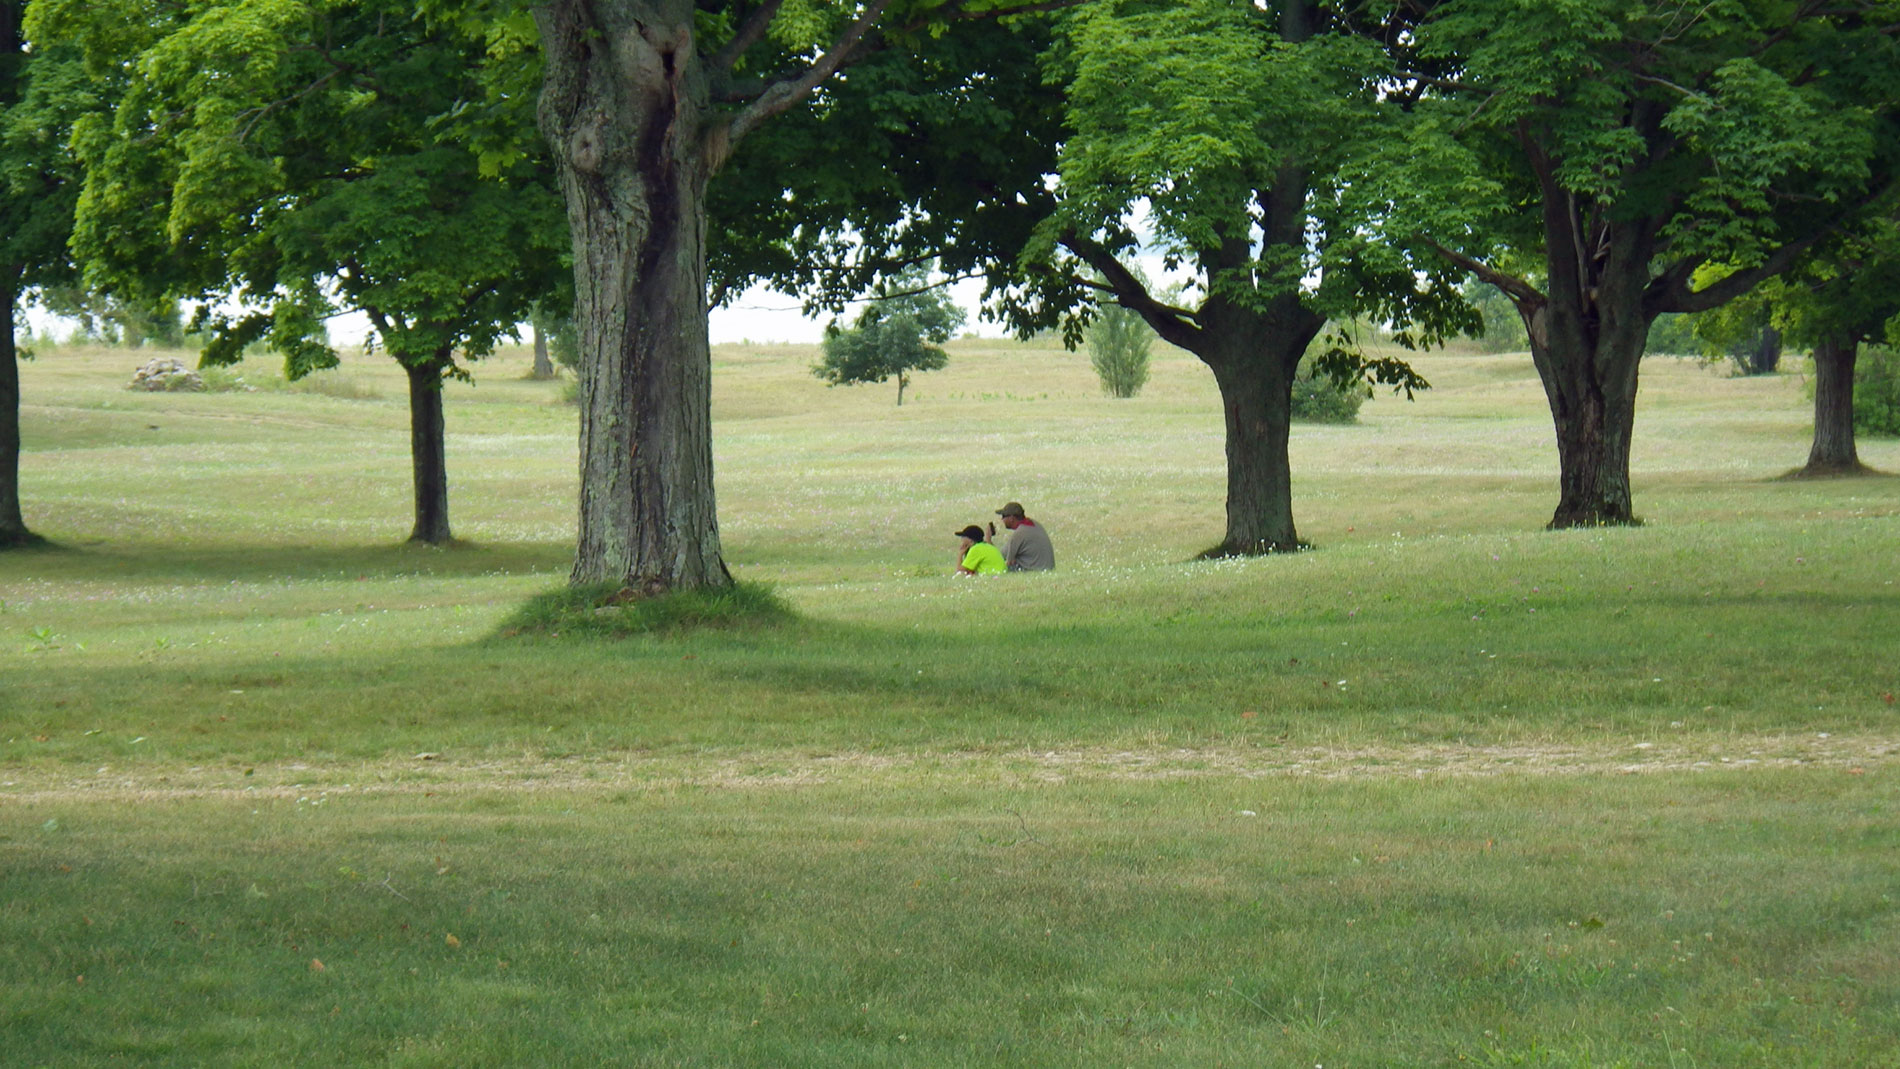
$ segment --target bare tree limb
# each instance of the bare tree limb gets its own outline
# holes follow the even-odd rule
[[[761,123],[787,110],[804,99],[821,83],[835,73],[846,58],[883,15],[891,0],[874,0],[861,15],[798,77],[774,83],[758,98],[714,133],[709,149],[711,168],[717,170],[741,140]]]

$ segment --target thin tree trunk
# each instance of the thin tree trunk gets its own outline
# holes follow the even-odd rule
[[[1782,333],[1770,324],[1762,328],[1750,355],[1748,373],[1752,375],[1765,375],[1774,372],[1778,366],[1782,350]]]
[[[531,326],[533,337],[533,366],[531,375],[534,380],[547,380],[555,377],[555,371],[550,355],[548,341],[540,324],[536,323]]]
[[[26,527],[20,507],[19,484],[19,463],[21,450],[20,417],[21,396],[17,346],[13,327],[19,272],[9,264],[0,280],[0,302],[7,314],[9,326],[0,339],[0,550],[40,541]]]
[[[901,407],[903,402],[903,397],[905,389],[908,384],[908,377],[904,374],[900,372],[897,376],[898,388],[897,399],[896,403],[897,407]]]
[[[415,525],[409,540],[433,545],[446,544],[452,540],[449,522],[442,378],[447,356],[444,352],[440,360],[421,365],[405,365],[409,386]]]
[[[576,313],[581,355],[580,531],[572,581],[616,583],[641,595],[730,584],[717,529],[710,428],[710,361],[705,298],[706,190],[711,170],[701,125],[709,104],[693,43],[693,6],[683,2],[595,4],[579,0],[558,0],[535,9],[549,61],[539,117],[560,173],[575,251]]]
[[[1858,352],[1858,342],[1850,336],[1825,338],[1813,350],[1815,376],[1814,429],[1811,450],[1806,465],[1797,474],[1807,476],[1850,474],[1864,470],[1858,457],[1853,422],[1853,381]]]

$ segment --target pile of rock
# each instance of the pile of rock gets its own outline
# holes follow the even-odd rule
[[[135,372],[129,388],[150,391],[203,391],[206,387],[201,375],[175,358],[159,357],[147,362]]]

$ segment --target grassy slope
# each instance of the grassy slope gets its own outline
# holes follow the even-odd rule
[[[1778,482],[1805,454],[1806,412],[1794,379],[1736,380],[1666,359],[1646,365],[1634,468],[1643,529],[1545,534],[1555,462],[1536,374],[1521,357],[1433,356],[1420,365],[1439,388],[1412,404],[1380,397],[1358,426],[1295,431],[1296,516],[1320,553],[1257,562],[1185,563],[1221,529],[1220,415],[1204,370],[1174,353],[1136,401],[1100,399],[1083,355],[965,341],[900,411],[881,388],[827,390],[806,372],[810,349],[722,347],[714,359],[721,516],[735,572],[773,585],[802,615],[779,629],[589,643],[491,637],[520,600],[563,581],[573,524],[573,413],[513,355],[448,388],[454,551],[406,549],[408,473],[401,380],[385,360],[352,362],[346,400],[318,394],[135,395],[117,388],[137,360],[122,353],[58,351],[25,368],[28,521],[58,548],[0,558],[0,1037],[34,1063],[345,1061],[349,1063],[1022,1064],[1879,1064],[1897,1031],[1894,788],[1900,479]],[[950,531],[1020,499],[1056,533],[1061,571],[982,583],[949,577]],[[1900,443],[1865,442],[1868,463],[1900,471]]]

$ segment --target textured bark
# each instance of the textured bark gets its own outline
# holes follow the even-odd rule
[[[1292,552],[1301,547],[1293,519],[1289,446],[1291,388],[1298,362],[1312,336],[1273,331],[1262,326],[1254,330],[1209,338],[1208,352],[1200,355],[1214,372],[1221,396],[1225,423],[1225,451],[1227,466],[1226,533],[1215,554],[1223,556]]]
[[[442,374],[447,358],[446,352],[440,361],[405,367],[409,390],[415,524],[408,541],[437,545],[445,544],[453,540],[449,523]]]
[[[560,173],[576,256],[576,316],[581,356],[580,528],[573,582],[613,582],[643,594],[729,585],[716,519],[710,425],[710,357],[705,306],[706,186],[725,148],[723,128],[707,129],[707,86],[693,43],[693,5],[683,0],[608,3],[597,0],[558,0],[535,9],[549,61],[539,117]]]
[[[1813,358],[1815,375],[1814,430],[1811,450],[1806,465],[1797,473],[1803,476],[1851,474],[1864,470],[1858,457],[1853,422],[1853,381],[1859,343],[1852,336],[1826,338],[1814,347]]]
[[[1559,503],[1548,526],[1553,529],[1641,523],[1634,514],[1629,467],[1640,359],[1655,311],[1647,305],[1657,221],[1649,219],[1620,220],[1586,217],[1574,196],[1557,184],[1551,162],[1533,150],[1531,159],[1542,184],[1542,211],[1550,294],[1541,301],[1517,301],[1530,337],[1531,350],[1553,417],[1560,462]]]
[[[17,347],[12,326],[18,294],[17,283],[19,272],[9,266],[0,282],[0,303],[4,304],[9,327],[0,338],[0,550],[39,541],[26,527],[21,510],[19,492],[19,463],[21,448],[20,421],[20,386]]]
[[[1629,463],[1640,347],[1634,352],[1595,353],[1553,349],[1539,343],[1533,334],[1531,352],[1546,391],[1556,433],[1560,471],[1560,501],[1548,526],[1553,529],[1639,523],[1633,513]]]

